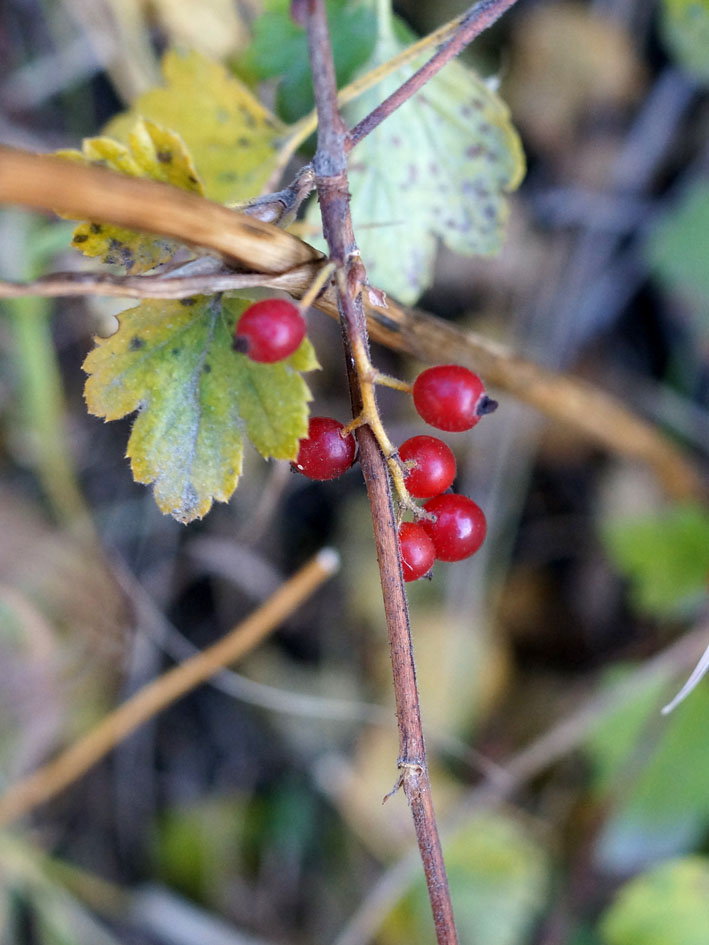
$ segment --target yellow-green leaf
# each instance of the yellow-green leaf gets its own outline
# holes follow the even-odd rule
[[[204,192],[190,155],[179,135],[153,122],[141,119],[135,122],[128,136],[127,145],[106,136],[84,139],[81,151],[59,151],[59,155],[77,162],[107,167],[129,176],[150,178],[200,194]],[[174,241],[99,222],[84,222],[74,230],[72,245],[87,256],[101,258],[104,262],[124,266],[129,273],[146,272],[171,258],[179,244]]]
[[[348,169],[356,236],[371,281],[405,303],[413,303],[431,283],[438,238],[454,251],[466,255],[495,253],[500,248],[504,223],[508,214],[506,194],[518,186],[525,168],[520,141],[511,123],[506,105],[478,76],[454,60],[425,85],[424,89],[390,116],[353,150]],[[357,119],[366,114],[421,66],[421,59],[397,71],[358,100]],[[388,60],[404,48],[390,25],[382,23],[375,53],[368,69]]]
[[[170,50],[161,62],[166,87],[152,89],[140,96],[127,112],[112,120],[106,128],[107,133],[124,141],[137,117],[141,116],[171,128],[182,136],[197,166],[208,197],[220,202],[243,200],[259,193],[277,164],[276,142],[286,129],[251,93],[248,88],[219,64],[196,52]]]
[[[549,859],[543,847],[512,818],[499,814],[483,814],[474,817],[449,839],[444,849],[451,893],[456,910],[456,920],[461,941],[478,945],[518,945],[529,940],[530,931],[545,906],[549,880]],[[420,878],[387,918],[378,938],[384,945],[426,945],[435,939],[430,916],[424,882]]]
[[[656,866],[625,884],[603,918],[600,927],[602,942],[606,945],[706,945],[709,920],[709,863],[704,856],[690,856],[680,859],[669,860]]]
[[[100,340],[83,364],[88,375],[85,391],[89,412],[112,421],[138,410],[126,451],[136,481],[153,484],[158,508],[185,523],[205,515],[214,500],[227,501],[237,485],[242,466],[243,434],[247,435],[265,458],[293,459],[307,428],[309,391],[299,372],[317,367],[317,362],[307,338],[292,357],[277,364],[257,364],[232,349],[233,330],[248,302],[236,298],[199,296],[179,301],[146,301],[120,314],[118,331],[108,339]]]

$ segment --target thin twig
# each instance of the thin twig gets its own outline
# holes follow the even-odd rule
[[[330,576],[337,570],[339,559],[334,551],[326,549],[315,556],[278,589],[266,602],[212,646],[173,668],[139,691],[107,716],[85,735],[54,759],[9,788],[0,798],[0,825],[4,825],[26,814],[36,806],[49,800],[86,772],[140,725],[258,645]]]
[[[357,124],[348,134],[346,148],[348,152],[386,118],[417,92],[452,59],[458,55],[470,42],[502,16],[518,0],[481,0],[462,18],[458,27],[453,34],[438,50],[431,59],[393,93]]]
[[[449,888],[433,808],[420,713],[407,604],[402,575],[396,525],[386,460],[371,429],[371,415],[364,414],[368,421],[356,429],[362,467],[370,501],[390,645],[399,735],[399,780],[411,808],[439,945],[454,945],[457,940]],[[363,274],[351,222],[344,141],[344,125],[338,111],[332,55],[323,0],[309,0],[305,11],[309,51],[319,125],[318,145],[313,164],[325,235],[336,270],[337,298],[345,345],[353,415],[358,417],[366,406],[366,386],[373,383],[362,295]]]
[[[274,275],[241,273],[228,269],[198,275],[168,276],[161,274],[139,275],[119,275],[111,273],[83,272],[59,272],[47,275],[28,283],[21,283],[0,280],[0,298],[19,298],[27,296],[63,297],[72,296],[106,296],[118,298],[151,299],[182,299],[201,294],[208,295],[233,290],[266,287],[297,291],[312,283],[317,273],[317,268],[311,264],[291,270],[287,275]]]
[[[364,300],[370,338],[391,348],[430,363],[456,362],[483,374],[487,383],[509,393],[554,420],[563,423],[603,449],[650,467],[668,494],[677,499],[701,499],[707,497],[707,487],[692,460],[655,425],[643,419],[612,395],[580,378],[545,368],[516,354],[511,348],[424,312],[402,307],[390,300],[386,308]],[[177,277],[150,276],[119,276],[100,273],[57,273],[26,284],[0,282],[0,298],[35,294],[65,296],[98,294],[117,297],[177,299],[231,289],[257,287],[283,290],[300,299],[316,277],[320,263],[311,263],[278,275],[239,274],[225,269],[209,275]],[[333,318],[340,318],[334,290],[330,287],[313,304]]]

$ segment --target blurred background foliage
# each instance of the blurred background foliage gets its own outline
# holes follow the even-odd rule
[[[105,424],[85,413],[80,366],[95,333],[105,333],[123,302],[27,299],[0,304],[0,789],[32,770],[173,662],[217,639],[318,548],[331,543],[343,553],[343,570],[247,660],[154,719],[58,798],[0,833],[0,942],[4,945],[251,945],[322,942],[410,945],[433,938],[407,811],[401,795],[380,802],[394,781],[397,745],[387,651],[367,503],[357,469],[336,483],[311,484],[251,454],[233,501],[187,529],[160,515],[148,490],[132,482],[124,454],[129,422]],[[493,419],[450,443],[458,457],[460,487],[486,509],[491,532],[483,552],[410,588],[414,638],[432,774],[463,942],[486,945],[705,945],[709,918],[709,756],[705,744],[709,696],[701,686],[667,718],[658,711],[675,694],[708,641],[709,516],[701,504],[672,504],[645,470],[593,449],[572,429],[559,429],[507,396]],[[708,0],[522,0],[465,58],[486,76],[495,76],[524,141],[529,173],[514,198],[504,251],[496,259],[464,259],[444,249],[421,307],[508,343],[546,366],[574,372],[621,397],[705,464],[709,442],[709,145]],[[157,81],[160,52],[186,43],[227,63],[288,121],[310,104],[303,38],[285,17],[286,0],[5,0],[0,10],[0,141],[42,151],[75,146]],[[0,210],[0,274],[16,280],[75,265],[67,223]],[[348,405],[337,326],[314,312],[309,331],[324,369],[312,381],[316,411],[346,418]],[[368,6],[336,0],[330,6],[340,81],[350,79],[372,51],[374,19]],[[408,398],[384,389],[380,400],[391,437],[399,442],[421,429]],[[453,0],[430,4],[407,0],[396,9],[420,35],[461,11]],[[421,366],[377,349],[379,368],[411,379]]]

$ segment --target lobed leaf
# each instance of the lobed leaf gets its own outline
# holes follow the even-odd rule
[[[137,118],[143,117],[171,128],[183,138],[204,183],[206,196],[219,202],[238,201],[254,196],[261,191],[277,164],[276,142],[286,129],[251,93],[246,86],[223,67],[195,51],[185,52],[170,49],[161,61],[166,87],[151,89],[139,97],[128,111],[112,120],[106,128],[106,133],[124,141]]]
[[[146,301],[119,314],[120,329],[108,339],[100,340],[83,364],[89,376],[84,390],[89,411],[110,421],[138,411],[126,452],[136,481],[153,484],[158,508],[185,523],[205,515],[214,500],[227,502],[237,485],[242,466],[244,433],[265,458],[294,459],[299,441],[307,431],[309,391],[299,372],[318,367],[313,350],[307,338],[289,360],[275,364],[257,364],[232,349],[233,328],[249,302],[224,296],[199,296],[179,301]]]
[[[503,226],[508,213],[505,195],[519,185],[525,166],[519,139],[511,123],[505,103],[472,72],[454,60],[435,76],[423,89],[388,118],[353,150],[349,171],[352,213],[358,240],[371,282],[406,304],[414,303],[431,282],[439,237],[451,250],[466,255],[495,253],[501,245]],[[365,115],[418,69],[425,60],[420,58],[396,72],[358,100]],[[390,28],[382,28],[369,69],[389,59],[405,47]],[[312,206],[311,220],[318,211]]]
[[[106,136],[84,139],[81,151],[66,150],[58,152],[60,156],[82,163],[104,166],[129,176],[151,178],[202,195],[204,191],[189,153],[179,135],[148,120],[140,119],[133,126],[128,136],[127,146]],[[72,245],[87,256],[100,258],[105,263],[123,265],[129,273],[142,273],[152,269],[171,258],[180,244],[175,241],[99,222],[84,222],[74,230]]]

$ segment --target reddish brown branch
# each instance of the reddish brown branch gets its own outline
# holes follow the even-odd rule
[[[399,734],[399,757],[400,781],[411,809],[428,888],[438,945],[455,945],[457,937],[445,867],[432,802],[426,761],[407,604],[401,568],[396,524],[386,461],[369,426],[365,424],[357,430],[362,468],[369,495],[390,646]],[[338,304],[345,345],[353,413],[357,417],[362,409],[361,365],[369,363],[368,338],[360,288],[362,273],[351,221],[345,151],[344,125],[337,109],[335,78],[323,0],[309,0],[306,9],[306,21],[311,65],[319,123],[317,152],[313,162],[325,236],[337,270]]]
[[[443,44],[430,60],[369,114],[358,123],[347,135],[346,149],[347,153],[361,140],[372,131],[386,118],[417,92],[445,65],[459,54],[470,42],[491,25],[517,1],[515,0],[480,0],[461,21],[460,25],[451,38]]]

